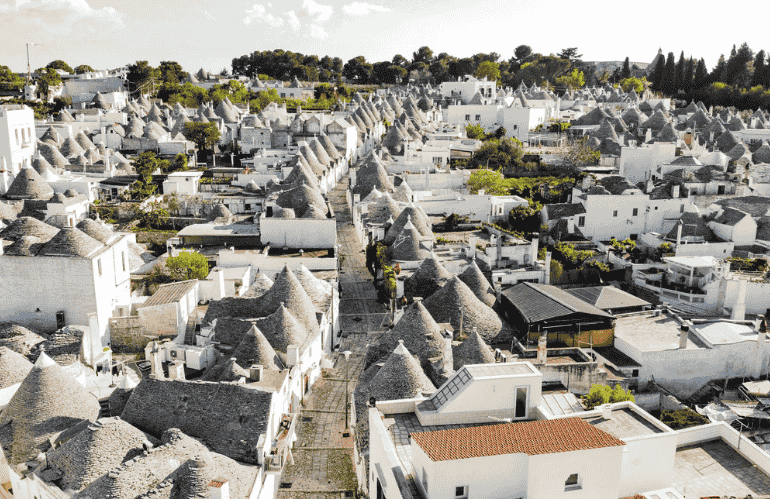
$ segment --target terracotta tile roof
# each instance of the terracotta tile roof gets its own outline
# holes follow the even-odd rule
[[[552,420],[478,426],[426,432],[411,433],[411,437],[427,454],[432,461],[441,461],[520,453],[535,455],[619,446],[624,446],[625,442],[593,426],[582,419],[577,417]]]

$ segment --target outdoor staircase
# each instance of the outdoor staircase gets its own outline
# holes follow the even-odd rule
[[[186,326],[186,331],[185,335],[184,344],[189,345],[195,345],[195,334],[197,322],[197,309],[190,314]]]

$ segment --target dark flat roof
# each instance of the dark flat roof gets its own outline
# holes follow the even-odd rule
[[[501,292],[517,309],[527,322],[537,322],[575,314],[585,314],[610,319],[611,315],[563,290],[551,285],[528,283],[520,283]]]

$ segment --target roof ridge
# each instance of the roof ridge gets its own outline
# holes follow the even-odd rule
[[[572,306],[569,305],[557,298],[549,295],[548,297],[554,301],[567,308],[573,312],[578,312],[578,310]],[[545,292],[539,288],[534,286],[534,283],[526,282],[527,285],[542,295],[547,296]],[[551,285],[548,285],[560,291],[564,291],[561,289]],[[543,284],[542,286],[547,286]]]

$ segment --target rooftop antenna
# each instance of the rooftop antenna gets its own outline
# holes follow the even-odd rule
[[[26,41],[26,39],[25,38],[25,43],[26,47],[28,72],[27,79],[28,84],[31,80],[31,69],[29,53],[29,48],[30,46],[41,45],[35,43]]]

